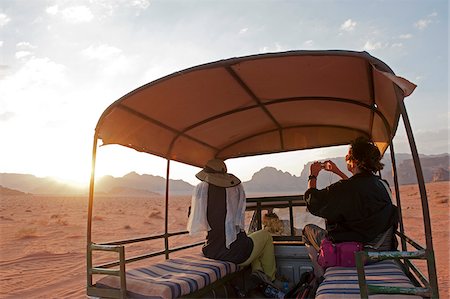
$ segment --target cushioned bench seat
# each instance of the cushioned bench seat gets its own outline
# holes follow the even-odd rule
[[[329,299],[348,298],[360,298],[358,279],[356,268],[333,267],[327,269],[324,275],[324,280],[320,285],[316,294],[316,298],[320,299],[331,298]],[[389,286],[408,287],[413,287],[413,286],[409,279],[404,273],[398,264],[391,260],[386,260],[370,265],[365,266],[366,279],[368,284]],[[406,299],[421,298],[420,296],[406,295],[393,295],[380,294],[376,295],[370,295],[369,298],[393,298],[402,298]]]
[[[189,255],[164,261],[147,267],[138,268],[126,271],[127,298],[175,298],[192,293],[236,271],[238,267],[233,263],[208,259],[201,255]],[[96,286],[100,288],[109,288],[120,289],[120,281],[118,277],[114,276],[107,276],[97,281]]]

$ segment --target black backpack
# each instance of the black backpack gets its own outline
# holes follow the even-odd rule
[[[287,292],[284,298],[300,299],[313,298],[315,297],[315,294],[319,284],[318,280],[315,276],[313,270],[308,272],[304,272],[301,276],[299,281],[291,290]]]

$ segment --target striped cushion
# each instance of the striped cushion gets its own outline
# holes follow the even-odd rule
[[[324,275],[324,281],[320,284],[315,297],[321,299],[330,298],[335,299],[340,298],[344,299],[351,298],[360,298],[358,279],[356,268],[332,267],[327,269]],[[413,287],[413,286],[409,279],[404,273],[398,264],[391,260],[386,260],[370,265],[365,265],[366,280],[368,284],[388,286],[409,287]],[[421,298],[420,296],[406,295],[393,295],[380,294],[376,295],[370,295],[369,298],[403,298],[407,299],[416,298]]]
[[[146,267],[129,270],[126,273],[127,297],[132,298],[176,298],[196,291],[216,281],[237,270],[236,264],[228,262],[209,259],[201,255],[190,255],[172,259]],[[102,288],[120,288],[120,281],[118,277],[112,276],[107,276],[97,281],[96,286]]]

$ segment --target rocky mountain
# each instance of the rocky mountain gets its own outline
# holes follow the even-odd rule
[[[134,190],[134,194],[139,194],[139,190],[153,193],[153,195],[158,194],[165,194],[166,182],[164,177],[146,174],[140,175],[135,172],[132,172],[124,176],[117,178],[110,176],[105,176],[101,178],[96,182],[95,187],[96,192],[107,193],[111,193],[111,190],[119,188],[123,189],[125,188],[130,191]],[[175,195],[191,193],[194,186],[182,180],[169,180],[169,187],[170,193]]]
[[[257,172],[253,175],[251,180],[243,183],[245,189],[247,194],[254,193],[276,193],[282,190],[286,194],[298,194],[301,189],[301,180],[298,176],[292,175],[288,172],[284,172],[275,168],[271,167],[265,167]]]
[[[306,189],[311,161],[305,165],[299,177],[272,167],[264,167],[253,175],[251,180],[243,182],[246,193],[250,195],[267,194],[302,194]],[[95,183],[95,192],[100,195],[113,196],[133,196],[145,197],[165,194],[165,181],[163,177],[145,174],[141,175],[133,172],[121,177],[104,176]],[[58,182],[50,178],[41,178],[26,174],[20,174],[0,173],[0,184],[6,188],[39,195],[86,195],[88,188],[76,188],[70,185]],[[448,153],[443,155],[421,156],[421,164],[424,176],[425,182],[444,181],[449,181],[449,165],[450,157]],[[396,162],[400,184],[412,184],[417,182],[413,161],[410,155],[404,154],[397,154]],[[170,180],[169,184],[170,194],[177,195],[191,195],[194,186],[182,180]],[[322,188],[341,179],[332,173],[322,172],[318,179],[318,187]],[[393,184],[392,175],[392,167],[389,155],[381,161],[386,165],[382,172],[382,177],[388,180],[391,185]],[[341,170],[346,171],[345,157],[330,158]]]
[[[6,188],[2,186],[0,186],[0,196],[20,196],[27,195],[29,194],[20,191],[8,188]]]
[[[134,172],[132,172],[122,177],[117,177],[107,176],[102,177],[95,183],[95,192],[100,195],[117,196],[152,196],[165,194],[165,179],[159,176],[147,175],[148,174],[140,175]],[[71,185],[59,182],[51,178],[42,178],[27,174],[0,173],[0,183],[8,188],[19,190],[23,192],[39,195],[86,195],[88,192],[88,188],[78,188]],[[170,194],[178,195],[191,194],[194,186],[181,180],[170,180],[169,185]]]
[[[421,158],[421,164],[425,182],[442,181],[449,180],[449,155],[444,155],[442,156],[432,156],[434,157]],[[402,163],[398,165],[399,184],[412,184],[417,183],[417,179],[416,174],[414,170],[414,164],[412,159],[405,159]]]
[[[86,193],[86,188],[77,188],[69,184],[62,183],[55,180],[51,178],[43,178],[37,177],[33,175],[27,174],[3,173],[0,176],[0,184],[5,187],[13,189],[22,191],[27,193],[48,195],[51,194],[59,195],[64,194],[77,195]]]
[[[278,193],[287,194],[303,194],[306,190],[310,166],[313,162],[308,162],[299,176],[292,175],[288,172],[284,172],[271,167],[266,167],[255,173],[250,181],[243,183],[245,189],[248,194],[255,193],[274,194]],[[449,181],[449,165],[450,157],[447,153],[443,155],[421,156],[421,164],[424,175],[425,183],[437,181]],[[405,154],[398,154],[396,157],[396,163],[398,171],[399,183],[400,185],[417,183],[417,179],[411,155]],[[327,172],[321,172],[318,179],[317,184],[318,188],[323,188],[341,179],[337,175]],[[382,177],[388,181],[393,186],[392,169],[392,165],[389,154],[382,161],[385,165],[381,173]],[[344,157],[335,157],[337,158],[326,159],[332,161],[343,171],[349,176],[352,174],[346,170],[346,163]]]

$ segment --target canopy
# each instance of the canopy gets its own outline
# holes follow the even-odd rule
[[[104,144],[117,144],[180,162],[201,167],[211,158],[229,158],[347,144],[358,136],[366,136],[375,142],[384,154],[395,133],[399,118],[398,102],[411,93],[416,86],[405,79],[396,76],[386,64],[365,52],[341,51],[289,51],[227,59],[190,68],[149,83],[125,95],[107,108],[97,124],[96,132]]]

